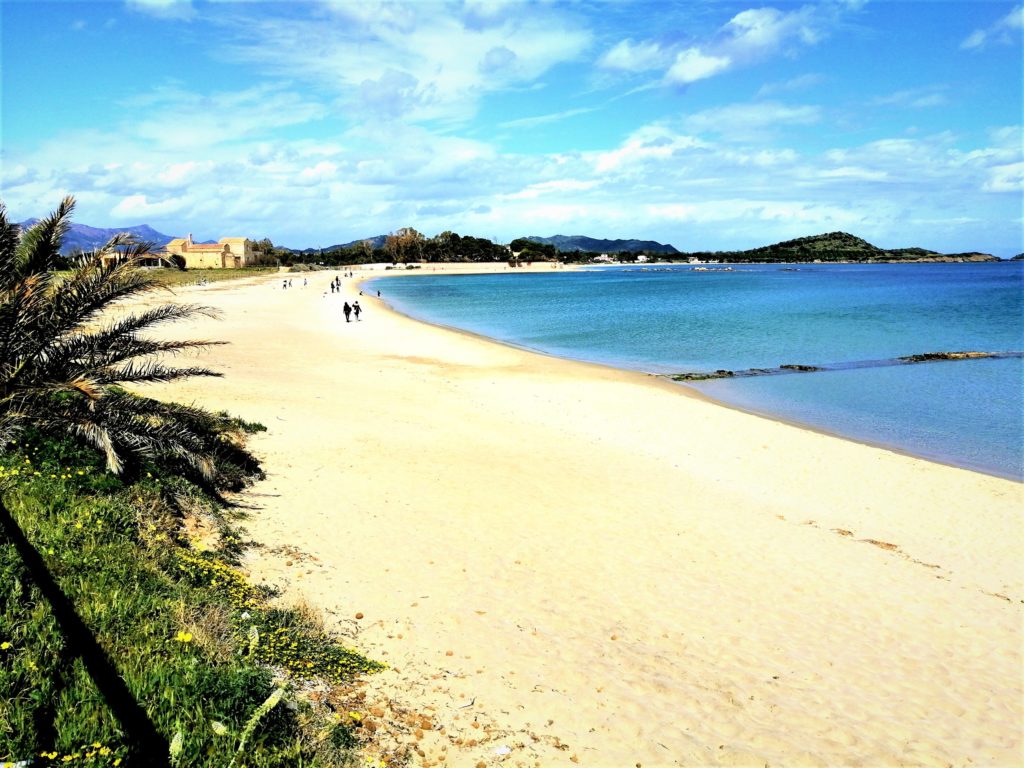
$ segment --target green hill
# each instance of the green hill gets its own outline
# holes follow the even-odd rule
[[[833,232],[824,234],[799,238],[744,251],[692,252],[681,254],[685,258],[696,258],[703,261],[714,260],[724,262],[872,262],[999,261],[995,256],[976,252],[952,254],[944,254],[917,247],[894,249],[882,249],[860,238],[845,232]]]

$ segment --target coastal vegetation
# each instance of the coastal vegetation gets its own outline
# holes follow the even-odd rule
[[[999,261],[995,256],[973,252],[969,253],[945,254],[920,248],[881,249],[858,237],[844,232],[833,232],[825,234],[799,238],[757,248],[740,251],[705,251],[681,253],[679,258],[734,263],[767,263],[780,262],[791,263],[822,262],[922,262],[945,261]]]
[[[101,249],[81,258],[69,273],[58,272],[61,245],[75,203],[68,197],[55,212],[23,232],[8,220],[0,202],[0,761],[38,765],[119,766],[345,765],[358,750],[360,715],[348,704],[354,679],[383,667],[331,638],[308,610],[276,606],[271,591],[250,583],[239,566],[243,546],[236,512],[224,496],[261,476],[261,468],[245,447],[246,436],[263,428],[227,415],[138,396],[128,388],[141,383],[218,374],[205,368],[169,366],[164,357],[209,342],[157,341],[140,335],[153,327],[208,311],[196,306],[156,305],[126,314],[120,302],[158,290],[156,279],[136,265],[148,255],[148,245],[118,234]],[[307,695],[310,682],[320,687],[318,698]]]
[[[296,249],[277,245],[267,236],[254,242],[254,248],[265,262],[286,265],[348,266],[361,263],[387,261],[398,263],[490,262],[512,260],[517,263],[536,261],[559,261],[565,263],[587,263],[598,259],[629,263],[640,260],[666,262],[691,261],[735,263],[884,262],[997,261],[996,256],[975,252],[945,254],[918,247],[883,249],[849,233],[834,232],[798,238],[745,250],[681,252],[670,244],[638,239],[601,239],[583,235],[523,236],[504,244],[447,230],[430,238],[411,227],[402,227],[393,232],[325,247]],[[118,229],[71,224],[62,243],[59,263],[69,267],[72,259],[91,249],[99,248],[110,238],[123,231],[139,240],[163,245],[171,239],[145,224]],[[209,275],[206,279],[230,279],[237,270],[227,270],[228,274]],[[29,219],[21,224],[22,229],[29,229],[39,219]],[[222,272],[218,270],[189,270],[192,274]],[[173,283],[188,283],[191,278],[179,277]],[[1024,254],[1019,254],[1010,260],[1021,260]]]
[[[483,238],[461,235],[451,231],[445,231],[429,239],[412,227],[403,227],[388,235],[320,249],[306,249],[299,251],[277,247],[268,239],[260,240],[261,246],[283,264],[319,264],[327,266],[342,266],[377,261],[388,261],[394,263],[432,262],[486,262],[503,261],[509,258],[509,251],[503,246]]]
[[[977,252],[945,254],[918,247],[883,249],[849,233],[835,232],[794,239],[748,250],[679,252],[672,246],[651,241],[629,240],[600,240],[584,236],[524,237],[514,239],[506,247],[482,238],[463,236],[447,231],[428,239],[413,228],[403,228],[389,235],[329,248],[295,251],[275,247],[267,241],[261,241],[282,263],[320,263],[326,265],[342,265],[388,260],[394,263],[504,261],[515,255],[518,261],[560,261],[564,263],[588,263],[608,256],[621,263],[631,263],[639,260],[664,262],[785,263],[840,262],[847,263],[965,261],[998,261],[997,257]]]

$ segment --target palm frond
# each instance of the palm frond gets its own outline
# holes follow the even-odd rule
[[[24,232],[16,249],[14,268],[15,274],[21,278],[31,275],[47,275],[55,269],[63,241],[70,229],[70,218],[75,206],[74,197],[68,196],[63,199],[55,211],[41,220]]]
[[[20,234],[20,227],[8,220],[7,215],[6,205],[0,200],[0,291],[5,292],[10,289],[9,283],[14,277],[14,259]]]
[[[154,361],[140,363],[134,362],[117,369],[110,369],[97,375],[97,382],[108,385],[115,385],[131,383],[163,383],[191,377],[223,377],[222,373],[203,367],[175,368]]]
[[[120,234],[92,253],[82,254],[68,278],[57,277],[54,270],[75,201],[67,197],[55,212],[18,237],[17,227],[7,221],[6,209],[0,201],[0,386],[0,441],[7,441],[29,427],[48,435],[69,436],[101,452],[111,472],[131,475],[148,461],[157,462],[167,471],[186,477],[212,491],[238,483],[259,470],[252,455],[225,437],[231,422],[201,409],[139,397],[122,389],[120,385],[170,381],[195,376],[220,376],[218,372],[199,366],[169,366],[162,357],[218,343],[198,340],[156,340],[140,335],[159,325],[200,315],[215,316],[211,309],[193,305],[163,305],[112,318],[104,316],[117,303],[161,287],[138,265],[149,255],[151,244]]]

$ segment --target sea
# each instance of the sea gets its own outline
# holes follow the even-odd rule
[[[468,331],[545,354],[659,374],[778,368],[782,365],[825,367],[831,370],[718,379],[684,383],[727,405],[933,460],[1024,482],[1024,262],[986,263],[736,265],[649,265],[471,275],[428,275],[391,277],[371,283],[397,311],[424,321]],[[1007,357],[900,364],[896,357],[953,350],[1010,353]]]

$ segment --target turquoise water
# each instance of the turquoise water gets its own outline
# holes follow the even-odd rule
[[[881,359],[934,351],[1024,351],[1024,263],[989,264],[839,265],[736,265],[732,271],[698,272],[687,266],[456,276],[421,275],[374,281],[392,307],[414,317],[467,330],[549,354],[657,373],[769,367],[785,364],[818,365]],[[947,362],[781,376],[707,381],[693,386],[726,403],[929,458],[1013,478],[1024,479],[1024,363],[1020,358]]]

